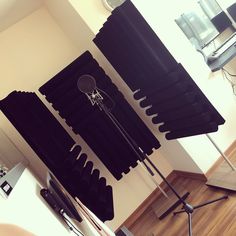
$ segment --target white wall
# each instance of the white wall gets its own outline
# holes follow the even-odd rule
[[[25,158],[24,155],[24,154],[19,151],[19,150],[8,136],[0,126],[0,141],[1,139],[0,146],[0,165],[2,164],[8,168],[9,169],[10,169],[20,162],[24,162],[27,166],[28,162]],[[1,112],[0,115],[0,120],[2,120],[3,116],[2,118],[3,114]]]
[[[19,1],[13,0],[1,0],[0,15],[0,32],[6,29],[10,26],[16,23],[39,8],[42,4],[42,0],[23,0]]]
[[[70,63],[80,52],[70,41],[48,13],[45,8],[41,8],[41,9],[4,31],[0,35],[0,49],[1,53],[0,56],[1,72],[0,70],[1,85],[0,98],[2,98],[14,89],[21,90],[30,90],[28,91],[36,90],[46,81],[65,66],[65,65]]]
[[[235,3],[235,0],[217,0],[218,4],[220,4],[220,6],[224,9],[225,9]]]
[[[94,34],[92,30],[88,26],[86,21],[84,21],[82,16],[78,14],[77,10],[72,6],[69,0],[62,1],[54,0],[45,0],[45,5],[57,23],[61,27],[68,38],[73,41],[73,43],[81,53],[88,49],[88,45],[90,45],[94,36]],[[84,4],[86,4],[91,1],[84,1]]]
[[[111,14],[104,6],[102,2],[102,0],[101,1],[93,0],[86,1],[82,0],[68,0],[70,3],[83,19],[87,24],[94,34],[98,33],[99,29],[103,26],[101,25],[106,21],[107,17]]]

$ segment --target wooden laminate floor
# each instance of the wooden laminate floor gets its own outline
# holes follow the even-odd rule
[[[228,198],[195,210],[192,216],[192,226],[193,236],[236,236],[236,192],[231,192],[224,190],[206,186],[205,183],[200,181],[181,177],[177,177],[173,184],[176,186],[183,186],[190,194],[186,201],[192,205],[196,205],[222,196],[226,194],[230,197]],[[129,229],[135,236],[188,236],[188,219],[186,213],[179,214],[174,217],[172,213],[162,220],[159,220],[156,216],[151,207],[149,207],[144,213]],[[182,208],[180,207],[176,209]]]

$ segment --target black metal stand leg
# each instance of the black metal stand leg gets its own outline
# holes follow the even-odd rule
[[[229,196],[225,195],[221,197],[210,201],[208,201],[204,203],[194,206],[193,207],[194,210],[199,208],[210,204],[221,200],[228,199],[228,197]],[[182,210],[180,210],[173,213],[174,215],[185,212],[187,211],[184,209]]]
[[[228,199],[228,197],[229,196],[225,195],[221,197],[210,201],[208,201],[204,203],[200,204],[196,206],[194,206],[194,209],[196,209],[207,205],[213,203],[224,199]]]
[[[194,206],[193,205],[193,210],[197,209],[199,208],[210,204],[221,200],[228,199],[228,197],[229,196],[225,195],[221,197],[210,201],[208,201],[204,203]],[[177,211],[172,214],[176,215],[180,213],[186,212],[186,210],[184,209]]]
[[[187,211],[183,210],[185,209],[173,212],[173,215],[176,215]]]
[[[207,205],[214,203],[221,200],[228,199],[228,197],[229,196],[225,195],[221,197],[210,201],[208,201],[204,203],[200,204],[196,206],[192,206],[186,203],[186,205],[184,205],[182,210],[174,212],[173,214],[175,215],[185,212],[188,214],[188,222],[189,232],[189,236],[192,236],[192,221],[191,216],[192,218],[192,213],[193,213],[195,209],[206,206]]]
[[[177,208],[180,204],[182,204],[180,200],[178,199],[174,204],[161,215],[160,215],[159,219],[161,220],[163,219],[169,214],[174,211],[176,207]],[[190,193],[188,192],[186,192],[181,198],[185,201],[186,199]]]

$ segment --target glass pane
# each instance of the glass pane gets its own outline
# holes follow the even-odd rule
[[[197,36],[199,35],[194,34],[193,30],[192,29],[188,23],[186,21],[182,15],[180,18],[179,16],[179,18],[175,20],[178,25],[181,29],[185,35],[189,40],[195,47],[196,48],[202,47],[201,46],[201,41],[199,37]]]
[[[181,15],[181,17],[176,20],[176,22],[185,34],[190,41],[196,46],[200,46],[202,48],[217,36],[219,33],[211,22],[207,15],[204,12],[199,5],[196,5],[192,10]],[[197,41],[198,45],[195,45]]]
[[[214,18],[217,15],[221,12],[222,12],[222,10],[218,3],[214,0],[200,0],[199,3],[202,9],[208,17],[210,19]]]

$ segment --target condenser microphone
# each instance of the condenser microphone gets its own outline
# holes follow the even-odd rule
[[[80,76],[77,82],[77,86],[80,91],[84,93],[92,93],[96,88],[96,82],[94,78],[93,76],[92,78],[92,76],[88,74],[83,74],[85,75]]]
[[[96,86],[96,81],[94,77],[88,74],[83,74],[85,75],[80,76],[77,82],[77,86],[79,90],[83,93],[85,93],[92,105],[98,104],[96,105],[101,105],[101,103],[103,99],[102,95],[99,92],[97,87]]]

